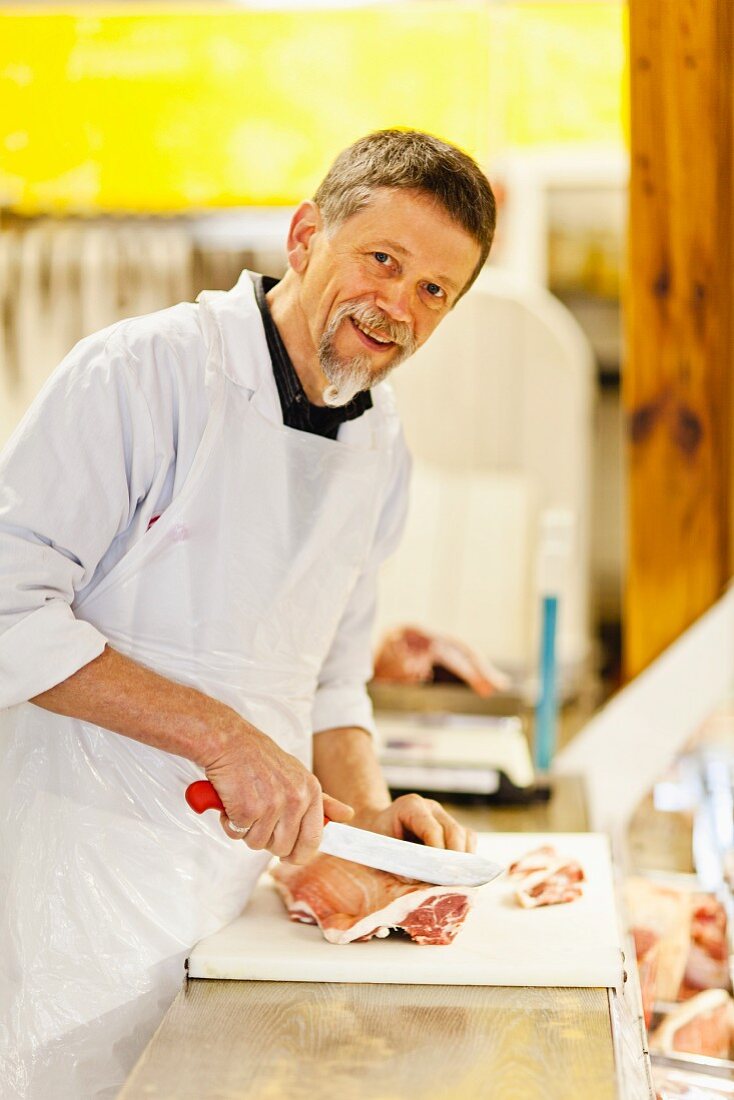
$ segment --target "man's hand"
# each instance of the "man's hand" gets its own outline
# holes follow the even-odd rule
[[[362,811],[350,821],[352,825],[399,839],[418,840],[431,847],[471,852],[476,850],[476,834],[458,823],[439,803],[416,794],[407,794],[395,799],[386,809]]]
[[[226,745],[217,758],[205,766],[207,778],[214,786],[227,811],[221,815],[222,826],[230,838],[242,840],[253,850],[268,850],[274,855],[293,863],[307,863],[316,853],[321,837],[324,815],[337,822],[349,822],[353,814],[352,808],[324,793],[318,780],[293,756],[285,752],[257,728],[242,720],[226,739]],[[230,828],[230,823],[247,830],[245,835]]]
[[[324,814],[336,821],[349,821],[353,813],[351,807],[324,794],[318,780],[299,762],[225,704],[190,687],[172,681],[108,647],[102,654],[58,685],[34,697],[31,702],[51,712],[79,718],[151,746],[189,759],[205,770],[225,806],[229,820],[240,826],[250,826],[245,841],[251,849],[266,850],[295,862],[308,862],[320,843]],[[243,839],[242,835],[226,830],[233,839]]]

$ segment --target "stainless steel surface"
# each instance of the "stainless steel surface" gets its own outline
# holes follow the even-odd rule
[[[687,1070],[732,1081],[734,1081],[734,1061],[708,1057],[687,1053],[674,1053],[666,1054],[651,1052],[650,1056],[653,1066],[661,1066],[683,1070]]]
[[[628,997],[629,990],[626,986],[621,992],[607,989],[619,1100],[654,1100],[655,1096],[650,1060],[643,1054],[647,1047],[643,1021],[632,998]]]

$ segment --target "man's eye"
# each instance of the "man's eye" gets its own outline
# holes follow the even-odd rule
[[[432,297],[441,298],[446,296],[443,290],[438,284],[432,283],[428,283],[424,285],[426,290]]]
[[[372,253],[379,264],[383,265],[387,264],[390,260],[389,254],[379,251]]]

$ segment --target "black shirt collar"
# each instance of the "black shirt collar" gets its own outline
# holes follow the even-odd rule
[[[267,276],[253,275],[253,281],[257,303],[260,310],[282,411],[284,424],[290,427],[335,439],[341,424],[357,418],[373,406],[370,391],[359,392],[347,405],[337,408],[317,406],[310,403],[273,319],[265,295],[280,281]]]

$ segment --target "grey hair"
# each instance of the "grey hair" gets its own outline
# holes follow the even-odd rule
[[[388,129],[370,133],[341,152],[335,160],[313,196],[321,212],[327,229],[335,228],[359,210],[369,205],[375,191],[382,188],[420,191],[438,200],[452,219],[474,238],[480,248],[480,259],[462,294],[471,286],[487,259],[494,235],[496,220],[496,204],[490,183],[474,160],[457,147],[424,132],[412,130]]]

